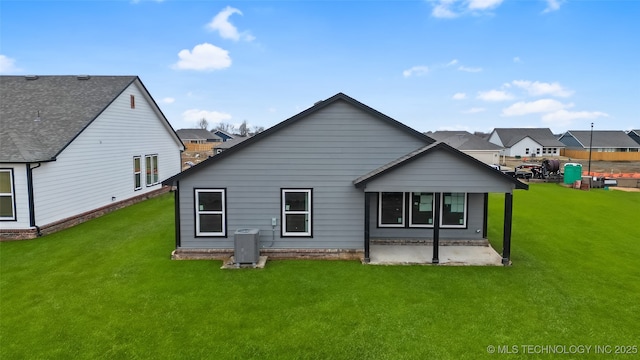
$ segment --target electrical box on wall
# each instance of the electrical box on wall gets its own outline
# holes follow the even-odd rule
[[[272,226],[276,226],[277,224],[277,217],[276,219],[275,217],[271,219],[271,224]]]

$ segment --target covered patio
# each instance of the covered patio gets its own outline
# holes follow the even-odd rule
[[[457,151],[444,143],[438,142],[415,151],[354,180],[353,184],[364,192],[364,262],[372,264],[422,264],[471,265],[511,265],[511,242],[513,195],[515,189],[528,189],[528,185],[497,170],[464,153]],[[499,254],[488,244],[487,235],[489,193],[504,193],[504,223],[502,243],[503,253]],[[385,238],[395,238],[401,241],[384,242]]]
[[[432,264],[434,247],[431,245],[417,244],[419,245],[395,245],[373,244],[370,248],[370,253],[369,264],[376,265],[423,265]],[[440,246],[439,251],[439,264],[453,266],[502,266],[502,256],[488,244],[483,246],[459,245],[454,245]]]

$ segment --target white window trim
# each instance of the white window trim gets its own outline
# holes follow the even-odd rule
[[[9,193],[0,193],[0,196],[7,197],[8,195],[11,199],[12,209],[12,216],[10,217],[0,217],[0,221],[15,221],[16,219],[16,205],[15,200],[16,202],[15,193],[15,187],[13,173],[13,169],[8,168],[10,169],[0,169],[0,172],[7,172],[9,175],[9,179],[11,192]]]
[[[134,156],[133,159],[133,164],[134,184],[134,191],[142,189],[143,179],[143,174],[142,176],[143,168],[142,157],[140,156]],[[139,171],[136,171],[135,166],[135,164],[136,158],[139,162]],[[140,178],[140,182],[139,186],[136,186],[136,176],[137,174]]]
[[[150,161],[151,165],[150,170],[151,168],[151,183],[146,183],[146,187],[153,186],[159,183],[159,168],[158,164],[159,162],[159,158],[158,154],[151,154],[149,155],[145,155],[145,182],[146,182],[148,177],[147,168],[147,162]],[[154,164],[158,173],[156,179],[154,179],[154,174],[153,170],[154,168]],[[155,157],[155,161],[153,160]]]
[[[288,188],[286,189],[281,189],[281,227],[283,237],[312,237],[312,209],[313,205],[312,200],[312,189],[298,189]],[[302,211],[298,211],[286,210],[285,205],[285,194],[290,192],[303,192],[307,194],[308,204],[308,210]],[[286,229],[287,228],[286,217],[287,214],[307,214],[308,222],[307,232],[287,232]]]
[[[464,193],[465,197],[464,209],[463,218],[464,219],[463,224],[457,225],[444,225],[443,222],[443,214],[445,197],[444,193],[441,193],[440,200],[440,228],[466,228],[467,226],[468,210],[468,193]]]
[[[382,193],[384,192],[379,192],[378,195],[378,227],[383,228],[401,228],[405,227],[406,219],[406,193],[402,192],[402,223],[386,224],[382,224]]]
[[[226,193],[225,189],[195,189],[194,208],[195,206],[195,224],[196,236],[217,236],[226,237]],[[216,193],[221,193],[222,205],[222,211],[213,211],[209,210],[207,211],[199,209],[199,193],[207,193],[205,192]],[[222,232],[200,232],[200,214],[222,214]]]
[[[435,224],[413,224],[412,220],[413,218],[413,194],[415,193],[420,194],[423,192],[410,192],[409,215],[408,217],[409,221],[409,227],[418,228],[433,228]],[[432,213],[434,213],[435,197],[435,193],[431,192],[432,198]]]

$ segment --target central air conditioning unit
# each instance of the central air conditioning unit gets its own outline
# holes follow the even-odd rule
[[[251,264],[255,266],[259,261],[260,245],[259,238],[260,236],[259,229],[237,229],[234,234],[234,263],[239,266],[241,264]]]

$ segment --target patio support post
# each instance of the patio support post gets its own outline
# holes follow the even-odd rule
[[[486,239],[488,234],[488,193],[484,193],[484,210],[482,235],[483,239]]]
[[[504,219],[503,241],[503,245],[502,264],[506,266],[510,264],[511,237],[512,223],[513,193],[505,193]]]
[[[364,191],[364,199],[365,197],[364,204],[365,208],[364,215],[365,216],[364,223],[364,262],[369,264],[370,260],[370,229],[369,231],[370,225],[370,198],[368,193]]]
[[[179,182],[176,182],[175,187],[174,193],[175,211],[175,224],[174,228],[175,232],[175,245],[176,249],[181,248],[180,221],[180,203],[179,186]]]
[[[440,212],[441,204],[440,200],[441,194],[437,192],[434,195],[434,199],[435,209],[434,213],[433,242],[433,253],[432,264],[439,264],[439,241],[440,219]]]

